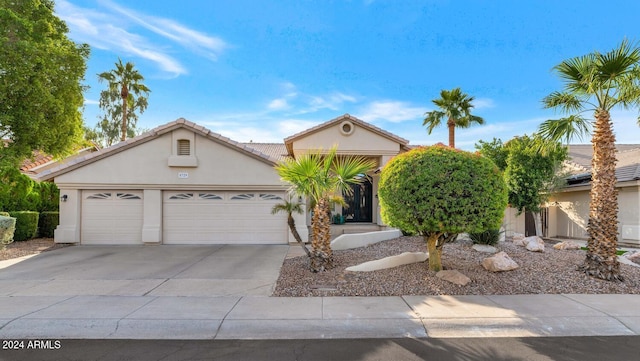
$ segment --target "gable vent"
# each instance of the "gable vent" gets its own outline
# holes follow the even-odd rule
[[[177,155],[182,156],[189,156],[190,154],[190,141],[185,139],[180,139],[179,141],[178,139],[177,150]]]

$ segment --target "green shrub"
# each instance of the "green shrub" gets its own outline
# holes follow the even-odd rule
[[[38,229],[38,225],[39,213],[31,211],[17,211],[13,212],[9,212],[11,217],[16,218],[16,223],[14,237],[14,241],[22,241],[34,238],[37,236]]]
[[[16,167],[4,165],[0,167],[0,209],[15,210],[24,210],[37,211],[40,205],[40,195],[35,182],[26,175],[22,174]]]
[[[11,217],[5,216],[0,216],[0,249],[3,249],[5,245],[9,244],[9,243],[13,242],[16,222],[16,219]],[[6,213],[5,211],[1,213]]]
[[[491,229],[493,230],[488,230],[481,232],[473,232],[469,233],[469,237],[470,237],[474,244],[494,245],[499,242],[500,236],[503,232],[498,229]]]
[[[54,238],[54,232],[59,223],[59,212],[55,211],[46,211],[40,213],[39,217],[38,226],[38,231],[39,237]]]
[[[37,189],[39,196],[39,206],[37,210],[40,212],[55,211],[59,211],[59,206],[60,192],[56,184],[51,182],[41,182],[36,184],[36,185],[33,189]]]
[[[385,165],[381,174],[378,193],[380,202],[382,219],[387,224],[407,232],[414,232],[424,238],[427,243],[429,254],[429,268],[434,271],[439,271],[442,267],[440,258],[444,244],[454,239],[458,233],[479,232],[488,229],[500,228],[507,202],[507,189],[501,173],[492,161],[479,155],[442,146],[416,148],[395,157]]]

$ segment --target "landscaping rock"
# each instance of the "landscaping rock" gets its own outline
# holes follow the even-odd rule
[[[559,250],[576,250],[580,249],[580,245],[573,241],[564,241],[554,245],[553,248]]]
[[[358,265],[345,268],[346,271],[359,272],[367,272],[395,267],[403,265],[421,262],[425,262],[428,258],[428,252],[405,252],[401,254],[363,263]]]
[[[444,270],[437,273],[436,276],[437,277],[444,280],[458,285],[463,286],[467,285],[471,280],[471,279],[463,274],[456,270]]]
[[[494,247],[489,245],[475,244],[471,247],[475,250],[479,252],[487,253],[491,253],[492,254],[497,252],[497,249]]]
[[[505,242],[506,238],[506,232],[504,228],[502,227],[501,226],[500,231],[499,242]]]
[[[514,233],[512,238],[514,241],[517,240],[523,240],[525,239],[525,235],[520,233]]]
[[[524,238],[527,243],[526,245],[526,249],[533,252],[544,252],[545,248],[545,244],[543,240],[543,239],[538,236],[532,236],[530,237]]]
[[[512,241],[515,245],[519,246],[526,247],[528,242],[523,238],[514,238]]]
[[[513,270],[519,268],[519,265],[514,261],[503,251],[502,251],[489,258],[485,258],[482,262],[482,266],[487,270],[493,272],[497,272],[508,271]]]

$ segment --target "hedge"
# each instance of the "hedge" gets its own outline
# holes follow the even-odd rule
[[[0,249],[3,249],[6,244],[13,242],[16,222],[16,219],[11,217],[5,216],[0,216]],[[6,213],[5,211],[0,213]]]
[[[22,241],[34,238],[37,236],[38,228],[39,213],[31,211],[12,211],[14,212],[9,212],[10,216],[16,218],[16,225],[14,237],[14,241]]]
[[[40,237],[53,238],[54,236],[54,232],[59,223],[59,212],[51,211],[40,212],[38,224],[38,233]]]

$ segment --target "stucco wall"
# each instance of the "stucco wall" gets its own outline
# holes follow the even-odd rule
[[[168,133],[146,142],[59,176],[55,180],[58,185],[72,184],[129,186],[127,185],[155,185],[177,187],[192,185],[201,185],[213,188],[232,187],[241,189],[247,186],[284,186],[271,165],[199,135],[194,136],[194,150],[197,161],[197,167],[171,167],[167,164],[174,151],[172,134]]]
[[[400,152],[400,147],[399,143],[375,133],[356,124],[353,124],[354,128],[352,133],[348,135],[343,134],[340,130],[340,123],[335,126],[326,128],[310,134],[293,142],[294,155],[316,149],[328,149],[337,144],[339,144],[338,154],[379,155],[394,155]]]

